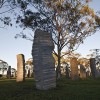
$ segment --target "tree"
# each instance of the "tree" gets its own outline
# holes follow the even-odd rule
[[[97,17],[96,15],[95,18],[97,26],[95,27],[100,28],[100,13]]]
[[[0,28],[4,28],[6,26],[12,26],[11,20],[10,16],[6,15],[5,17],[4,14],[11,12],[15,9],[12,7],[11,6],[9,3],[9,0],[0,0],[0,21],[1,25]]]
[[[53,52],[53,56],[55,60],[55,65],[58,65],[58,56],[56,56]],[[64,57],[61,57],[61,65],[64,61],[65,63],[65,61]]]
[[[8,63],[2,60],[0,60],[0,70],[2,71],[2,75],[4,75],[4,72],[7,71],[8,67]]]
[[[22,15],[18,15],[17,20],[16,22],[20,24],[21,27],[25,28],[29,28],[35,31],[38,28],[42,29],[50,33],[52,33],[53,40],[57,49],[57,51],[54,51],[55,55],[58,57],[57,76],[58,77],[60,77],[60,72],[61,54],[62,50],[66,47],[66,51],[73,50],[79,46],[79,44],[83,43],[83,40],[87,37],[95,33],[97,24],[96,20],[100,18],[99,17],[95,20],[95,16],[94,12],[88,5],[89,0],[84,1],[82,0],[10,0],[10,3],[14,6],[20,6],[22,13]],[[22,38],[27,38],[27,35],[23,33],[24,34],[19,34],[19,36],[22,36]],[[18,36],[18,34],[16,35]]]
[[[25,69],[31,69],[29,68],[34,69],[32,68],[33,66],[33,59],[31,58],[27,60],[25,64],[27,68]]]
[[[93,52],[87,56],[89,57],[92,58],[95,58],[96,63],[96,67],[99,71],[100,69],[100,49],[92,49],[89,51]]]
[[[15,68],[11,68],[11,72],[12,76],[11,74],[12,77],[16,77],[16,69]]]
[[[84,65],[86,68],[90,67],[89,59],[83,57],[78,59],[78,63]]]
[[[34,76],[32,75],[33,73],[33,69],[34,71],[33,66],[33,59],[31,58],[27,60],[25,64],[26,72],[28,75],[28,77]]]

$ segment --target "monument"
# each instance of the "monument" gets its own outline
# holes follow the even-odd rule
[[[11,77],[11,66],[8,66],[7,74],[7,78],[10,79]]]
[[[66,68],[66,78],[70,79],[68,78],[70,78],[70,74],[69,65],[67,63]]]
[[[77,58],[71,58],[70,60],[71,72],[71,79],[74,80],[78,79],[79,78],[78,71],[78,65]]]
[[[85,67],[81,64],[80,65],[80,77],[81,79],[85,79],[86,77],[86,71]]]
[[[98,74],[96,69],[96,65],[95,58],[91,58],[90,61],[90,65],[92,77],[94,78],[98,77]]]
[[[24,55],[22,54],[18,54],[17,57],[17,76],[16,81],[19,82],[23,82],[25,79],[25,62]]]
[[[53,52],[54,46],[53,41],[50,33],[43,31],[39,29],[38,29],[35,31],[33,44],[32,51],[33,60],[34,68],[34,76],[36,83],[36,88],[40,90],[47,90],[53,88],[57,87],[56,86],[56,76],[55,67],[55,63],[54,59],[52,55],[52,50]]]

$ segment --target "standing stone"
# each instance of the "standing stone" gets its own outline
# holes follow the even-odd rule
[[[11,66],[9,66],[8,69],[7,74],[7,78],[10,79],[11,77]]]
[[[84,66],[80,64],[80,78],[85,79],[86,77],[86,70]]]
[[[89,77],[90,75],[90,71],[86,71],[86,77]]]
[[[13,77],[16,78],[16,69],[14,73],[13,72]]]
[[[27,69],[25,69],[25,79],[27,76]]]
[[[70,62],[71,68],[71,79],[74,80],[78,79],[79,78],[78,71],[78,65],[77,58],[71,58]]]
[[[17,76],[16,81],[19,82],[23,82],[25,79],[25,62],[24,55],[22,54],[18,54],[17,57]]]
[[[51,34],[48,33],[39,29],[37,29],[35,33],[33,44],[32,53],[33,58],[34,70],[34,76],[36,83],[36,88],[40,90],[48,90],[48,89],[56,87],[56,77],[55,66],[55,62],[53,57],[52,54],[53,48],[54,50],[54,45],[52,39]]]
[[[66,78],[68,78],[69,80],[70,76],[70,71],[68,67],[69,67],[67,64],[66,69]]]
[[[95,58],[91,58],[90,61],[90,65],[92,77],[95,78],[97,77],[97,73],[96,66]]]
[[[31,77],[31,72],[29,67],[28,71],[28,75],[27,73],[28,78]]]

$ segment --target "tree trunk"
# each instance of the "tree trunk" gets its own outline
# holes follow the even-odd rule
[[[61,67],[60,69],[61,65],[61,52],[59,48],[58,49],[58,65],[56,71],[56,78],[59,79],[61,78]]]

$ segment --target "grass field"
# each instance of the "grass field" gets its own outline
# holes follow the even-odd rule
[[[76,81],[68,80],[64,78],[64,79],[59,80],[57,83],[57,88],[51,90],[45,91],[41,91],[36,89],[35,87],[35,83],[33,79],[28,79],[24,82],[20,83],[16,83],[16,81],[14,79],[10,80],[0,80],[0,100],[100,100],[100,79],[92,80],[94,79],[78,80]]]

